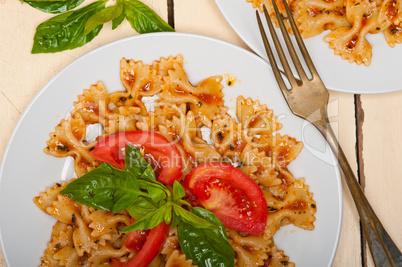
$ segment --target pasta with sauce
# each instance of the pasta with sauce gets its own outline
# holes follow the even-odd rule
[[[224,106],[221,81],[223,76],[209,77],[194,86],[188,79],[183,67],[183,57],[179,55],[175,57],[162,58],[151,65],[145,65],[140,61],[122,59],[120,63],[120,77],[125,90],[109,93],[102,82],[93,85],[78,96],[69,118],[62,120],[51,134],[44,152],[55,157],[72,157],[77,178],[98,167],[102,163],[92,157],[90,152],[101,137],[120,132],[139,130],[158,132],[171,142],[175,141],[183,162],[183,178],[199,163],[212,161],[226,161],[231,163],[251,178],[262,188],[268,207],[269,213],[264,233],[260,236],[247,235],[227,228],[228,239],[235,252],[235,266],[294,266],[287,256],[275,246],[274,235],[282,225],[292,224],[305,230],[314,230],[316,204],[304,178],[296,179],[287,168],[288,164],[295,159],[303,147],[302,143],[291,137],[277,133],[282,126],[273,112],[267,106],[249,98],[238,96],[236,118],[228,115],[228,108]],[[130,217],[126,210],[116,213],[95,209],[76,202],[59,192],[69,184],[64,181],[48,188],[34,199],[35,204],[46,213],[57,219],[52,231],[50,242],[41,259],[40,266],[109,266],[111,259],[117,258],[121,262],[126,262],[135,256],[137,252],[126,248],[124,244],[127,234],[122,233],[122,229],[130,224]],[[192,260],[187,258],[180,247],[176,228],[171,228],[162,249],[149,266],[194,266]],[[87,125],[100,124],[102,131],[97,140],[90,142],[86,141]],[[159,95],[160,99],[155,101],[154,110],[147,110],[142,98]],[[210,129],[210,142],[204,139],[202,132],[203,127]]]
[[[288,3],[297,24],[302,37],[307,38],[317,35],[327,30],[331,31],[324,39],[334,51],[335,55],[338,55],[352,63],[370,65],[372,56],[372,47],[366,37],[369,34],[383,33],[386,41],[391,48],[402,42],[402,1],[398,0],[379,0],[375,1],[369,0],[289,0]],[[245,0],[253,4],[253,8],[258,8],[262,12],[263,10],[262,5],[266,6],[271,18],[276,21],[275,15],[271,0]],[[286,12],[282,0],[277,0],[276,2],[281,13],[286,17]],[[290,25],[286,21],[287,29],[291,32]]]

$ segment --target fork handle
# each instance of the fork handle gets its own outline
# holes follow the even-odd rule
[[[334,153],[338,159],[339,165],[351,193],[361,220],[363,231],[367,239],[375,266],[382,267],[402,267],[402,255],[401,253],[384,228],[372,208],[364,194],[342,150],[328,121],[321,128],[318,124],[316,126],[325,137]]]

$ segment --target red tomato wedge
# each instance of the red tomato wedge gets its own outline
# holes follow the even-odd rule
[[[124,244],[128,249],[133,250],[140,251],[144,245],[149,234],[150,230],[140,230],[138,231],[133,231],[129,233],[127,238]]]
[[[181,155],[176,146],[161,135],[155,132],[143,131],[132,131],[114,134],[106,137],[98,142],[94,149],[91,151],[91,155],[95,158],[101,161],[106,162],[117,168],[121,169],[125,169],[124,156],[124,152],[128,143],[144,150],[145,154],[144,157],[153,167],[159,181],[166,183],[173,184],[174,181],[180,179],[182,174],[182,164]]]
[[[236,168],[229,164],[217,162],[211,162],[198,165],[186,177],[183,184],[190,201],[193,206],[201,206],[213,212],[221,221],[225,227],[257,236],[261,235],[264,231],[267,220],[267,202],[261,189],[252,179]]]
[[[122,263],[117,260],[113,260],[112,265],[114,267],[145,267],[157,256],[161,249],[168,235],[169,229],[169,225],[163,222],[154,228],[150,230],[145,242],[141,249],[131,260],[126,263]],[[129,239],[131,234],[136,235],[133,231],[129,233],[129,236],[127,240]]]

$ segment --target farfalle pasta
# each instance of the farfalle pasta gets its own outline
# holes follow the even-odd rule
[[[236,117],[230,116],[223,100],[222,76],[209,77],[194,86],[188,79],[184,69],[182,55],[174,57],[162,58],[151,65],[146,65],[139,61],[122,59],[120,63],[120,78],[125,90],[109,93],[102,82],[98,82],[79,95],[69,118],[63,119],[51,134],[44,152],[55,157],[72,157],[77,178],[72,178],[72,181],[100,166],[101,162],[93,157],[90,153],[101,138],[117,133],[137,130],[157,132],[176,146],[182,159],[182,180],[196,166],[204,162],[218,161],[232,164],[253,180],[262,190],[267,204],[268,214],[266,225],[262,235],[254,236],[230,229],[226,229],[229,242],[234,251],[235,266],[294,266],[287,256],[274,245],[275,234],[282,225],[291,224],[306,230],[314,230],[316,204],[304,178],[296,179],[287,168],[290,162],[296,159],[303,147],[303,143],[291,137],[277,133],[282,126],[272,110],[258,101],[238,96],[236,104]],[[124,243],[128,236],[121,231],[132,223],[132,218],[126,210],[115,213],[90,207],[79,203],[60,193],[69,184],[64,181],[51,186],[34,198],[34,202],[41,210],[57,219],[52,231],[51,238],[39,264],[43,266],[108,266],[116,259],[123,263],[135,257],[137,251],[127,248]],[[148,266],[197,266],[186,255],[180,246],[176,227],[171,228],[159,254],[153,260]],[[94,140],[87,140],[87,130],[94,125],[99,125],[99,136]],[[147,108],[143,101],[145,97],[160,96],[154,102],[152,108]]]
[[[338,55],[352,63],[370,65],[372,56],[372,47],[366,37],[369,34],[374,34],[383,33],[386,41],[391,48],[402,42],[402,19],[401,0],[380,0],[376,1],[366,0],[289,0],[288,3],[290,7],[301,34],[305,38],[317,35],[327,30],[332,31],[323,38],[334,51],[335,55]],[[272,19],[276,21],[275,14],[273,9],[271,0],[245,0],[252,3],[253,7],[262,10],[263,5],[265,5]],[[283,5],[282,0],[275,0],[282,15],[286,16],[286,12]],[[290,33],[291,31],[289,24],[286,19],[285,23]]]

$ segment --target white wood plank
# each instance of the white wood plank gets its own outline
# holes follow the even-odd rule
[[[0,163],[1,161],[8,142],[8,140],[12,133],[13,128],[21,114],[4,95],[0,93],[0,112],[1,116],[0,139]],[[0,267],[6,267],[5,261],[2,255],[1,246],[0,248]]]
[[[137,35],[126,19],[117,29],[112,31],[110,22],[105,24],[101,32],[89,43],[79,48],[74,49],[53,54],[30,54],[31,49],[36,26],[53,16],[34,9],[27,4],[22,4],[18,1],[6,1],[1,10],[2,14],[0,18],[1,26],[0,24],[1,33],[0,46],[7,49],[1,49],[0,52],[2,74],[2,85],[1,90],[21,112],[38,91],[56,74],[63,68],[74,60],[88,52],[98,47],[116,40],[135,35]],[[154,0],[142,1],[152,8],[163,18],[167,21],[167,8],[166,1]],[[84,6],[96,0],[88,0],[82,5]]]
[[[365,169],[366,185],[365,193],[368,199],[383,225],[397,246],[402,250],[402,234],[400,226],[402,225],[402,215],[401,211],[402,195],[399,191],[402,187],[401,171],[400,170],[402,155],[402,144],[401,139],[402,123],[402,92],[398,92],[389,94],[361,96],[365,115],[363,127],[363,156]],[[370,254],[368,257],[368,267],[374,266]]]
[[[352,168],[357,176],[357,166],[355,145],[356,143],[356,131],[354,97],[355,95],[335,92],[330,92],[330,107],[328,111],[332,126],[342,148]],[[358,214],[346,183],[342,179],[343,201],[343,212],[341,233],[337,252],[333,263],[333,267],[353,266],[362,266],[361,256],[360,227]]]
[[[194,33],[212,37],[226,41],[237,45],[247,49],[247,45],[239,38],[220,12],[214,1],[215,0],[174,0],[175,29],[179,32]]]

